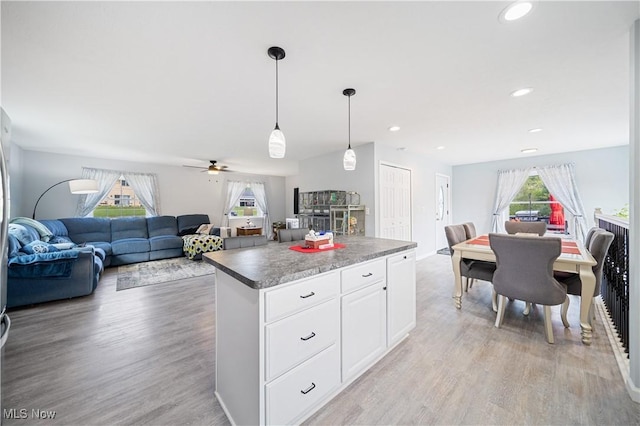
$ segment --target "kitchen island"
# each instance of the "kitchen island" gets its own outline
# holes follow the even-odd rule
[[[232,424],[298,424],[311,415],[396,346],[415,325],[415,243],[403,241],[354,236],[336,238],[334,242],[344,244],[345,248],[313,253],[298,252],[288,248],[292,245],[302,245],[302,241],[207,253],[202,258],[216,267],[216,395]]]

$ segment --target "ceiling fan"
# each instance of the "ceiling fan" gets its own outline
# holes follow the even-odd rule
[[[220,172],[228,172],[232,170],[228,170],[228,166],[222,165],[217,164],[217,160],[210,160],[211,164],[207,167],[184,165],[184,167],[187,167],[203,169],[202,172],[206,172],[205,171],[209,174],[215,175],[219,173]]]

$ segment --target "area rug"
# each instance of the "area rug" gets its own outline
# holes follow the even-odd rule
[[[118,273],[116,289],[118,291],[138,287],[146,286],[189,278],[198,277],[215,273],[215,267],[203,261],[195,261],[182,257],[176,258],[145,262],[121,266],[118,267]]]

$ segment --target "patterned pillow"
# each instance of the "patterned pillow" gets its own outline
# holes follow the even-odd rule
[[[40,241],[34,241],[28,244],[27,244],[21,248],[21,252],[22,251],[28,254],[36,254],[56,252],[59,251],[56,247],[48,243]]]

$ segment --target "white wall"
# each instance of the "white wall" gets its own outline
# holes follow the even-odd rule
[[[611,214],[629,202],[629,146],[616,147],[542,156],[531,156],[515,159],[457,166],[453,166],[452,189],[452,202],[453,223],[474,222],[479,233],[486,233],[490,231],[492,212],[496,194],[497,172],[501,170],[568,163],[575,163],[576,182],[580,191],[585,210],[588,228],[594,225],[593,212],[596,207],[601,207],[604,214]]]
[[[451,175],[451,167],[431,160],[424,156],[376,143],[369,143],[354,148],[357,156],[357,166],[355,171],[344,171],[342,164],[343,151],[335,152],[324,156],[308,159],[300,162],[301,175],[286,177],[286,207],[287,217],[293,217],[293,188],[298,187],[301,192],[332,189],[336,190],[355,191],[360,194],[361,204],[367,205],[370,214],[366,216],[365,230],[366,236],[377,236],[376,220],[378,208],[377,192],[378,182],[378,165],[383,162],[407,168],[412,170],[412,195],[413,199],[412,214],[412,240],[418,242],[417,255],[419,259],[435,252],[435,173]]]
[[[426,156],[380,144],[376,144],[376,188],[378,184],[378,165],[382,162],[411,169],[412,173],[412,240],[418,243],[416,254],[418,259],[435,253],[438,248],[436,244],[436,173],[451,176],[452,172],[451,166],[435,161]]]
[[[284,220],[284,198],[285,177],[264,176],[229,172],[216,175],[210,175],[197,169],[174,166],[142,163],[53,154],[35,151],[22,150],[22,172],[19,185],[23,196],[18,209],[11,212],[13,216],[31,216],[37,197],[50,186],[59,181],[80,176],[83,167],[150,173],[157,174],[160,191],[160,214],[175,215],[198,213],[208,214],[213,224],[221,225],[223,208],[225,201],[225,183],[227,179],[232,180],[263,181],[265,183],[272,221]],[[52,189],[41,199],[37,209],[37,219],[48,219],[74,216],[78,197],[70,193],[66,183]]]
[[[329,154],[300,161],[299,166],[300,174],[286,178],[286,210],[287,217],[294,217],[293,212],[293,188],[298,187],[300,192],[324,190],[335,190],[354,191],[360,194],[360,203],[370,208],[370,213],[365,219],[365,236],[375,236],[374,219],[375,211],[374,207],[375,201],[374,194],[375,186],[373,165],[374,161],[374,143],[369,143],[353,148],[356,153],[357,162],[356,171],[345,171],[342,163],[344,151],[333,152]]]

